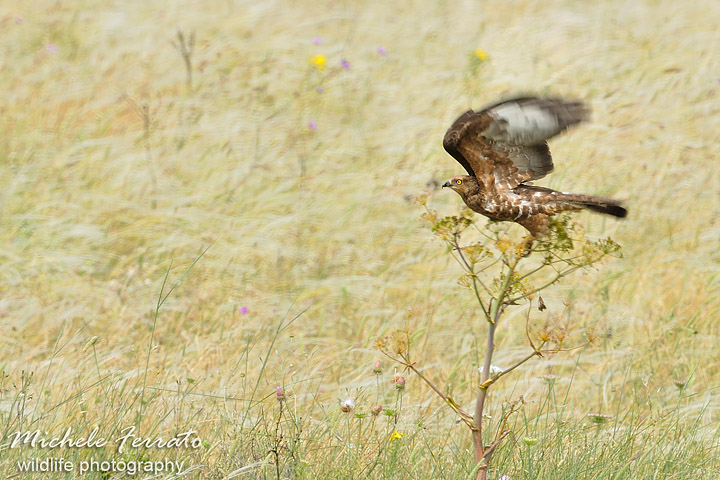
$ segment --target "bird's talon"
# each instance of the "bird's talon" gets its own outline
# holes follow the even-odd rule
[[[532,251],[532,248],[534,241],[533,237],[527,237],[524,242],[522,248],[523,250],[522,257],[528,257]]]

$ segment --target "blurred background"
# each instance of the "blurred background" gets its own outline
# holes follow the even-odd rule
[[[288,477],[459,478],[471,470],[469,433],[421,380],[384,360],[375,340],[399,328],[411,331],[417,365],[466,409],[472,410],[485,329],[471,292],[456,282],[462,272],[421,217],[420,194],[441,215],[455,215],[461,207],[460,197],[437,186],[464,169],[441,149],[444,132],[460,113],[517,94],[557,95],[585,100],[593,108],[593,120],[550,142],[556,172],[537,184],[565,190],[625,199],[631,215],[621,222],[584,212],[574,216],[590,238],[610,236],[622,246],[623,257],[574,275],[542,296],[549,311],[532,313],[535,322],[564,316],[569,332],[593,324],[600,338],[589,347],[530,362],[498,387],[489,413],[497,415],[505,400],[526,399],[517,435],[497,462],[512,478],[550,478],[554,468],[568,476],[584,461],[592,475],[616,461],[659,476],[651,463],[682,444],[683,472],[716,475],[719,461],[706,455],[718,440],[720,214],[720,2],[515,0],[440,2],[144,2],[45,1],[1,4],[0,83],[0,242],[0,410],[5,431],[27,428],[86,431],[96,424],[105,432],[129,425],[167,436],[194,427],[206,443],[201,450],[186,451],[199,476],[222,478],[250,464],[247,475]],[[508,365],[525,354],[524,311],[518,307],[497,339],[497,365]],[[583,457],[580,439],[532,419],[562,417],[582,435],[600,435],[588,413],[610,414],[613,432],[593,442],[602,449]],[[360,413],[379,403],[391,411],[376,419],[342,415],[340,401],[351,397]],[[23,452],[4,450],[0,465],[11,471]],[[625,457],[615,456],[620,431],[629,441]],[[523,437],[549,439],[542,448],[521,443]],[[275,398],[277,386],[288,395],[283,411]],[[398,373],[408,382],[401,393],[392,382]],[[643,454],[645,444],[658,444],[657,456]],[[141,454],[159,458],[169,453],[150,449]],[[381,375],[372,372],[375,361],[383,361]]]

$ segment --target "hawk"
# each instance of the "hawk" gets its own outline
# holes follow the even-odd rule
[[[563,192],[532,185],[531,181],[539,179],[552,172],[554,167],[547,140],[588,118],[589,110],[583,103],[553,98],[520,97],[503,101],[478,111],[469,110],[460,116],[449,129],[444,137],[443,146],[467,171],[468,175],[455,176],[443,184],[458,193],[469,208],[493,220],[516,222],[526,228],[535,239],[548,233],[550,216],[565,211],[587,209],[621,218],[628,214],[619,201],[587,195]]]

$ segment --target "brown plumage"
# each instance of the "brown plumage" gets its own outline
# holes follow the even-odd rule
[[[622,218],[628,214],[618,201],[588,195],[567,193],[528,184],[552,172],[554,167],[547,140],[589,117],[589,109],[580,102],[549,98],[522,97],[506,100],[476,112],[469,110],[459,117],[446,133],[443,143],[445,149],[464,167],[468,174],[454,177],[443,184],[457,192],[469,208],[494,220],[516,222],[523,226],[536,238],[547,233],[549,216],[565,211],[586,209]]]

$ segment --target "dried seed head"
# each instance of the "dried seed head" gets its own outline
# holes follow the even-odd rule
[[[87,351],[88,349],[94,345],[98,341],[99,337],[97,336],[92,336],[94,337],[90,338],[83,348],[83,352]]]
[[[349,397],[341,402],[341,411],[345,413],[349,413],[351,411],[355,408],[355,400]]]

